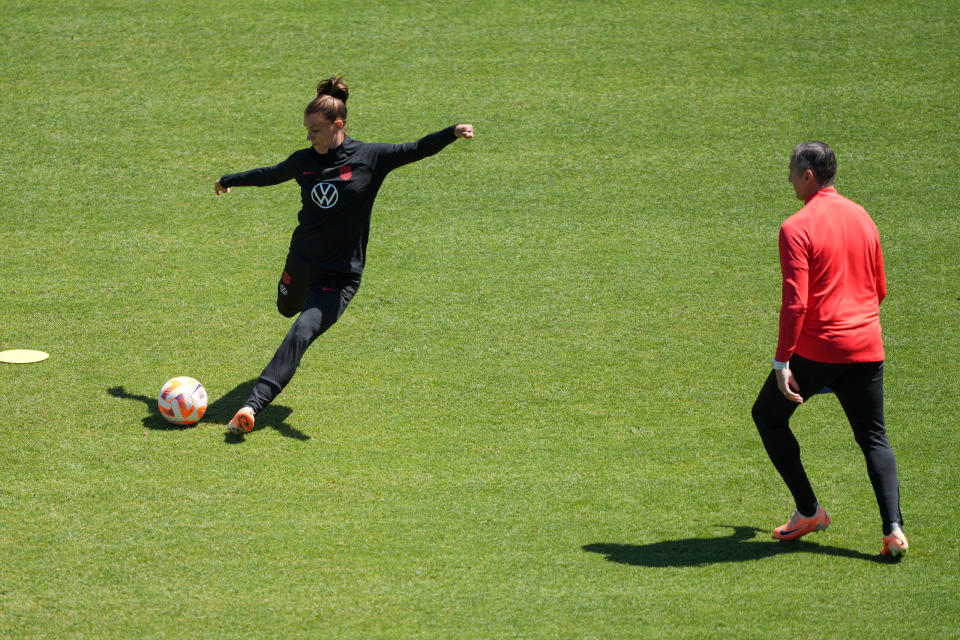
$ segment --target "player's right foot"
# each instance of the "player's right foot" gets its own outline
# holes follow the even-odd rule
[[[253,430],[255,421],[254,416],[254,412],[249,406],[243,406],[238,410],[234,416],[229,422],[226,429],[231,433],[237,435],[247,433]]]
[[[829,525],[831,520],[824,508],[818,505],[816,514],[811,517],[802,516],[799,511],[795,511],[788,522],[774,529],[773,534],[774,537],[781,540],[795,540],[809,533],[826,529]]]
[[[881,555],[895,557],[903,555],[907,553],[909,546],[906,537],[900,529],[895,529],[891,534],[882,538],[882,544]]]

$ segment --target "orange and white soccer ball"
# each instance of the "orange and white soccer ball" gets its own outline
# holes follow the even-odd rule
[[[207,394],[201,383],[192,377],[180,376],[171,379],[164,384],[159,394],[158,401],[158,407],[161,414],[168,422],[179,425],[191,425],[200,420],[207,408],[208,402]]]

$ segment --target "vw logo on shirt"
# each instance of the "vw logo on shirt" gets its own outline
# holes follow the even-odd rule
[[[314,186],[311,192],[311,198],[316,205],[324,210],[332,207],[338,202],[338,192],[334,184],[326,182],[320,182]]]

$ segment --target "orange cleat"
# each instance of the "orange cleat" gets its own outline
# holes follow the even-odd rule
[[[891,534],[882,538],[882,544],[881,555],[895,557],[903,555],[907,553],[909,545],[906,537],[900,529],[895,529]]]
[[[229,422],[226,429],[231,433],[237,435],[248,433],[253,430],[255,421],[254,412],[249,406],[243,406],[238,410],[234,416]]]
[[[774,537],[781,540],[795,540],[809,533],[826,529],[829,525],[831,520],[824,508],[818,505],[816,514],[811,517],[807,517],[800,514],[799,511],[795,511],[788,522],[774,529],[773,534]]]

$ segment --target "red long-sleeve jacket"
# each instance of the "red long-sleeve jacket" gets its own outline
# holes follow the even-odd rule
[[[878,307],[887,293],[878,229],[864,208],[840,195],[832,186],[820,190],[806,202],[805,206],[781,224],[779,246],[782,277],[782,301],[776,359],[784,363],[795,353],[814,361],[829,363],[878,362],[884,359]]]

